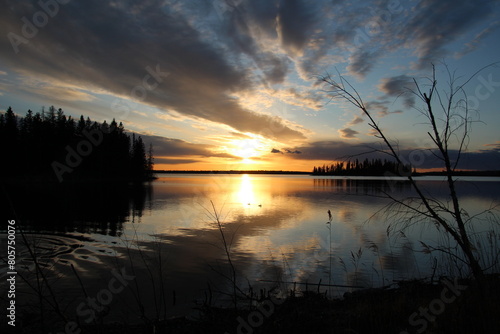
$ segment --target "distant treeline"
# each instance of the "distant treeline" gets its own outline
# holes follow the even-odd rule
[[[413,171],[411,165],[401,165],[396,162],[378,159],[372,159],[370,160],[366,159],[361,163],[357,158],[355,161],[339,162],[335,164],[314,167],[312,173],[314,175],[337,175],[360,176],[370,176],[407,175]]]
[[[88,117],[81,116],[78,121],[64,114],[63,110],[51,107],[35,114],[29,109],[25,117],[17,117],[10,106],[5,114],[0,114],[0,154],[2,162],[0,176],[4,178],[56,180],[60,182],[67,180],[107,179],[112,180],[143,180],[151,177],[153,166],[152,148],[150,147],[147,157],[145,146],[141,137],[125,133],[123,125],[114,120],[109,124],[105,121],[101,123],[93,121]]]

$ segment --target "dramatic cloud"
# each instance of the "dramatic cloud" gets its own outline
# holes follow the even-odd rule
[[[417,3],[414,14],[400,33],[399,38],[407,40],[406,45],[412,44],[416,46],[415,51],[418,56],[419,60],[417,64],[418,68],[428,68],[431,62],[443,57],[448,53],[445,46],[458,38],[478,22],[480,22],[492,12],[495,5],[493,1],[483,0],[472,2],[465,0],[427,0]]]
[[[349,60],[348,69],[354,74],[366,76],[381,57],[401,47],[405,47],[415,51],[419,66],[425,66],[449,53],[446,47],[463,36],[465,32],[495,13],[497,8],[495,2],[484,0],[478,2],[446,0],[423,0],[409,9],[410,4],[391,1],[379,1],[346,4],[342,1],[268,0],[238,1],[226,2],[222,0],[204,1],[150,0],[137,3],[130,1],[114,2],[90,0],[83,3],[72,2],[60,6],[59,13],[38,31],[28,44],[21,44],[17,47],[25,53],[34,51],[60,57],[71,55],[58,69],[66,67],[70,62],[80,66],[82,81],[96,83],[85,78],[92,71],[85,67],[92,65],[97,72],[105,68],[101,62],[103,56],[122,55],[112,58],[119,66],[128,65],[127,72],[143,70],[144,66],[162,61],[189,73],[197,73],[200,68],[205,69],[201,73],[210,77],[216,72],[220,75],[220,93],[227,93],[230,81],[234,89],[241,89],[247,73],[236,71],[227,61],[242,61],[227,58],[244,54],[252,59],[270,84],[283,82],[290,68],[290,61],[271,44],[279,41],[284,51],[290,55],[304,58],[295,60],[299,69],[310,74],[314,73],[315,65],[328,54],[346,56]],[[16,33],[21,36],[22,16],[31,19],[40,8],[36,0],[14,1],[10,0],[2,13],[2,30]],[[476,35],[476,40],[480,40],[499,27],[496,20]],[[12,51],[10,40],[4,39],[3,50]],[[105,71],[99,78],[104,80],[108,74],[115,71]],[[89,51],[76,58],[85,45]],[[36,65],[46,64],[42,56]],[[473,48],[476,43],[473,39],[467,48]],[[139,62],[138,55],[144,56],[145,60]],[[42,39],[47,48],[40,48]]]
[[[171,109],[185,115],[227,125],[239,131],[263,134],[273,139],[284,141],[306,138],[302,133],[285,125],[281,119],[242,108],[231,95],[236,92],[250,90],[253,86],[244,69],[233,66],[221,48],[208,42],[192,25],[187,18],[176,12],[174,6],[163,6],[163,2],[154,0],[138,3],[129,0],[119,3],[90,0],[83,2],[71,2],[59,8],[59,13],[31,39],[18,45],[19,53],[15,53],[9,39],[5,38],[0,41],[0,53],[5,62],[15,70],[47,80],[70,83],[92,90],[105,91],[165,109]],[[10,31],[22,36],[22,17],[30,18],[39,8],[36,1],[10,1],[8,8],[0,13],[2,31]],[[269,68],[264,67],[265,75],[273,82],[282,81],[287,64],[278,57],[268,56]],[[126,102],[119,102],[114,109],[123,110],[130,109]],[[267,131],[277,123],[281,124],[279,132]],[[291,9],[289,15],[294,15]]]
[[[258,1],[252,2],[251,6],[244,7],[241,0],[236,7],[226,10],[221,28],[217,37],[226,50],[236,56],[243,54],[252,59],[257,68],[263,75],[263,81],[267,84],[278,84],[284,81],[289,69],[291,61],[284,55],[280,55],[266,50],[265,41],[269,40],[271,42],[277,40],[276,23],[276,18],[278,14],[278,4],[271,1],[263,2]],[[200,17],[201,21],[205,17]]]
[[[348,68],[352,75],[364,77],[371,71],[381,57],[402,48],[410,49],[417,58],[416,65],[417,69],[429,68],[431,64],[453,53],[447,47],[464,36],[464,34],[493,16],[498,10],[498,4],[493,1],[484,0],[472,3],[466,0],[455,1],[451,0],[425,0],[418,2],[413,8],[408,8],[408,3],[396,1],[383,1],[363,3],[362,5],[351,4],[340,8],[341,2],[337,3],[337,11],[333,16],[340,23],[332,28],[331,35],[334,39],[333,45],[337,52],[346,51],[349,63]],[[465,53],[474,49],[476,43],[494,30],[498,28],[498,24],[493,21],[488,28],[478,33],[475,39],[466,45]],[[361,11],[367,15],[360,15]]]
[[[498,32],[500,4],[496,1],[426,0],[416,2],[377,0],[363,2],[318,0],[170,0],[120,1],[100,0],[72,1],[60,5],[54,15],[44,14],[39,0],[5,0],[0,20],[0,91],[5,102],[58,103],[69,113],[89,108],[92,118],[121,120],[133,130],[174,137],[182,133],[184,139],[193,136],[193,142],[209,139],[213,147],[170,138],[152,138],[163,157],[177,155],[170,163],[213,157],[231,145],[231,140],[221,143],[222,136],[235,133],[262,136],[272,144],[264,150],[288,155],[302,158],[308,154],[302,143],[320,138],[364,139],[365,134],[354,127],[364,121],[360,115],[348,122],[334,112],[338,105],[330,104],[316,82],[317,76],[329,72],[357,76],[351,81],[375,116],[383,116],[415,107],[415,97],[407,90],[415,88],[411,75],[422,76],[421,69],[446,56],[470,53],[467,65],[476,61],[477,54],[484,51],[484,42]],[[492,98],[481,102],[481,108],[491,108],[493,93]],[[337,125],[338,133],[332,133],[326,122]],[[331,113],[328,119],[321,114],[322,108]],[[490,54],[495,54],[497,47],[492,45]]]
[[[314,11],[315,7],[310,5],[310,2],[302,0],[280,0],[277,21],[277,30],[282,42],[283,46],[290,52],[295,55],[300,55],[310,35],[310,31],[316,21]]]

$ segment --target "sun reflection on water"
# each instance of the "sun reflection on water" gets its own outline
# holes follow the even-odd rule
[[[242,174],[241,177],[240,185],[238,193],[238,202],[245,206],[249,206],[254,205],[256,204],[256,200],[254,191],[251,178],[249,174]]]

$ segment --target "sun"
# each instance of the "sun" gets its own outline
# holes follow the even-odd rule
[[[234,140],[231,144],[232,148],[230,150],[232,154],[241,158],[245,161],[249,161],[250,158],[258,156],[262,154],[260,150],[262,143],[258,139],[253,138],[249,139]]]

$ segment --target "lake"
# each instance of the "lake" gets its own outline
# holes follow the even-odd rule
[[[231,292],[232,286],[229,279],[233,274],[227,260],[226,246],[235,269],[237,285],[247,292],[250,285],[254,291],[278,287],[283,291],[294,288],[301,289],[319,289],[336,298],[359,287],[373,287],[387,285],[399,280],[466,274],[466,268],[458,263],[450,265],[449,258],[441,253],[427,253],[425,246],[454,246],[453,242],[437,231],[434,224],[411,217],[389,206],[392,202],[387,195],[400,199],[416,196],[410,185],[404,178],[339,177],[299,175],[285,175],[159,174],[157,180],[140,186],[92,185],[67,185],[52,191],[42,185],[11,189],[12,213],[23,224],[27,238],[38,245],[40,259],[61,305],[84,321],[95,320],[85,301],[88,297],[101,295],[109,299],[109,308],[98,314],[107,321],[140,321],[142,310],[149,318],[191,314],[194,305],[228,303],[223,294]],[[471,217],[500,205],[499,177],[460,177],[456,182],[462,206]],[[487,214],[472,220],[471,224],[480,239],[485,263],[497,255],[500,240],[494,216]],[[431,198],[446,201],[447,189],[443,177],[417,177],[418,183]],[[36,267],[26,249],[18,246],[18,271],[29,280],[36,279],[28,270]],[[127,279],[119,281],[127,288],[113,290],[111,282],[120,271]],[[32,306],[36,297],[20,294],[19,303]],[[19,279],[19,289],[29,291],[28,287]],[[414,224],[401,232],[403,224]],[[5,277],[7,269],[2,267],[1,276]]]

